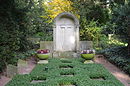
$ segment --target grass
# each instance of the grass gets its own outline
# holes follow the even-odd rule
[[[33,70],[30,74],[26,75],[17,75],[5,86],[63,86],[67,85],[80,86],[125,86],[119,81],[110,73],[100,64],[83,64],[83,59],[79,58],[69,59],[63,59],[51,58],[53,59],[49,59],[49,63],[44,65],[42,64],[38,64]],[[40,81],[42,82],[34,83],[30,83],[35,80]],[[60,67],[65,67],[65,69],[63,68]],[[69,76],[66,76],[67,74]],[[68,70],[67,68],[68,66]],[[65,76],[63,76],[64,74]]]

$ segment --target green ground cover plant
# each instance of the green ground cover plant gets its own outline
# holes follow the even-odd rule
[[[110,73],[100,64],[94,64],[96,63],[90,64],[83,64],[83,60],[82,58],[66,59],[62,59],[53,58],[49,59],[49,64],[38,64],[33,70],[30,74],[26,75],[17,75],[5,86],[62,86],[66,85],[83,86],[125,86],[120,82]],[[43,81],[38,83],[33,83],[31,82],[35,80],[39,81]],[[66,69],[64,69],[60,67],[64,67]],[[64,76],[67,75],[69,76]]]
[[[128,53],[128,47],[114,47],[112,48],[106,49],[100,52],[99,53],[104,55],[109,61],[117,66],[124,71],[130,75],[130,59]]]

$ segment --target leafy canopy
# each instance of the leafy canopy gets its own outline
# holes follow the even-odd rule
[[[52,19],[53,19],[59,14],[63,12],[73,12],[74,8],[72,6],[73,3],[69,0],[53,0],[49,2],[45,2],[43,3],[43,7],[44,7],[46,12],[49,13],[47,16],[48,17]]]

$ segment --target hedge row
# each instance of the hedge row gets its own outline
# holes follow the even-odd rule
[[[99,53],[104,54],[105,57],[112,63],[116,65],[124,71],[130,75],[130,59],[128,53],[128,48],[126,47],[112,47],[114,48],[107,49]]]

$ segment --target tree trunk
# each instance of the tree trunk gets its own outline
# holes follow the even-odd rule
[[[125,4],[128,4],[128,0],[125,0]]]
[[[129,35],[128,42],[128,55],[130,55],[130,37]]]
[[[130,57],[130,17],[127,17],[128,21],[128,30],[127,28],[128,32],[128,54]]]

